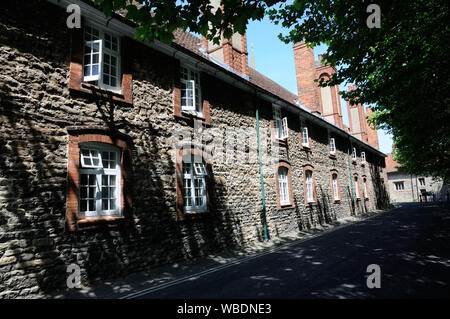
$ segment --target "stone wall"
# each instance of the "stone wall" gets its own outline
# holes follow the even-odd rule
[[[289,114],[289,147],[273,145],[270,133],[271,105],[206,75],[203,82],[210,100],[211,128],[203,128],[203,133],[192,123],[174,117],[174,83],[179,61],[137,43],[133,43],[133,104],[118,104],[99,97],[77,94],[68,90],[71,37],[65,23],[65,11],[44,1],[18,2],[4,3],[0,16],[0,137],[0,298],[28,297],[66,287],[67,266],[74,262],[81,266],[83,283],[88,284],[96,280],[120,276],[166,263],[192,258],[228,248],[244,247],[263,239],[261,217],[261,189],[255,139],[256,125],[255,114],[257,105],[261,115],[260,124],[268,154],[263,166],[267,206],[268,232],[273,237],[307,228],[313,225],[380,208],[385,203],[381,193],[379,165],[385,160],[366,150],[368,163],[363,167],[359,162],[351,165],[351,171],[368,177],[369,199],[353,203],[349,191],[348,140],[336,137],[337,159],[328,157],[327,129],[311,124],[312,147],[310,152],[300,149],[300,127],[298,115]],[[133,142],[133,206],[130,224],[110,229],[96,229],[71,232],[65,227],[68,154],[68,126],[82,126],[102,126],[129,136]],[[230,128],[245,128],[250,136],[243,145],[240,136],[236,137],[236,147],[244,149],[226,160],[216,159],[212,165],[212,199],[214,210],[193,220],[177,221],[174,132],[189,132],[203,137],[203,143],[210,148],[220,147],[211,130],[232,135]],[[277,210],[273,157],[277,152],[291,164],[295,208]],[[318,203],[312,206],[305,206],[302,166],[306,164],[313,165],[315,173]],[[331,168],[338,170],[342,199],[340,203],[331,203]]]

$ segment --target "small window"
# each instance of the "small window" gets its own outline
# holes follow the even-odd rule
[[[340,199],[339,196],[338,176],[336,173],[335,173],[333,174],[332,175],[332,180],[333,198],[336,202],[337,201]]]
[[[360,199],[360,195],[358,181],[358,176],[354,176],[354,183],[355,191],[355,195],[357,199]]]
[[[307,203],[312,203],[315,201],[314,198],[314,193],[313,176],[313,172],[310,170],[306,170],[305,173],[306,195]]]
[[[181,107],[182,111],[196,112],[197,113],[202,114],[202,105],[200,81],[200,77],[199,72],[193,70],[182,66],[180,72],[181,70]]]
[[[404,190],[404,182],[402,181],[398,182],[394,182],[394,184],[396,188],[397,191],[401,191]]]
[[[288,179],[288,169],[285,167],[280,166],[278,169],[278,179],[279,189],[280,205],[289,205],[290,203],[290,193]]]
[[[420,187],[421,186],[425,186],[425,179],[423,178],[419,178]]]
[[[336,154],[335,139],[336,138],[330,138],[329,143],[330,154],[334,155]]]
[[[310,147],[309,142],[308,127],[304,126],[302,128],[302,146],[310,148],[308,147]]]
[[[112,91],[120,91],[120,43],[119,38],[102,30],[86,25],[84,29],[84,47],[83,70],[83,81],[87,82]]]
[[[366,163],[366,159],[365,152],[361,152],[361,163],[364,164]]]
[[[357,157],[356,149],[354,146],[352,149],[352,160],[355,161],[356,161]]]
[[[279,107],[275,106],[273,106],[273,118],[274,126],[275,138],[280,140],[284,140],[288,138],[288,126],[287,119],[286,117],[282,118],[281,117],[281,112]]]
[[[363,186],[364,198],[367,199],[369,198],[367,185],[367,181],[366,178],[363,178]]]
[[[206,182],[206,171],[205,166],[202,160],[192,157],[187,156],[183,160],[182,168],[183,176],[183,198],[184,210],[187,212],[192,211],[199,212],[203,212],[207,211]]]
[[[109,216],[120,216],[119,204],[121,191],[120,186],[119,150],[115,148],[96,143],[89,143],[85,145],[80,144],[80,159],[81,167],[79,170],[79,211],[85,214],[86,218],[95,218]]]

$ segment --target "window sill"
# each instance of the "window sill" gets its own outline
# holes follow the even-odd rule
[[[182,221],[195,220],[203,218],[210,215],[208,210],[206,211],[183,211],[182,215],[180,216],[178,216],[177,221]]]
[[[199,115],[198,113],[193,113],[185,111],[181,111],[181,114],[175,114],[175,117],[181,119],[190,121],[197,120],[203,122],[206,126],[210,126],[210,122],[209,124],[208,121],[203,115]]]
[[[341,202],[341,200],[339,199],[332,201],[337,204],[340,204]]]
[[[353,160],[352,158],[352,164],[356,164],[356,160]]]
[[[318,205],[317,201],[313,201],[315,202],[309,202],[305,204],[305,207],[310,207],[317,206]]]
[[[334,154],[330,153],[329,156],[329,158],[333,159],[337,159],[336,154]]]
[[[103,228],[116,228],[121,224],[125,223],[126,219],[122,216],[118,217],[112,217],[108,217],[88,218],[77,220],[74,226],[70,227],[69,231],[77,231],[94,229]]]
[[[311,147],[309,145],[305,145],[301,144],[301,149],[303,149],[303,150],[311,152]]]
[[[281,205],[278,207],[277,208],[278,211],[286,210],[295,208],[295,205],[291,204],[284,204],[282,205]]]
[[[109,99],[119,102],[125,103],[128,104],[132,104],[132,98],[131,100],[127,100],[124,95],[120,91],[118,92],[108,90],[95,85],[84,82],[82,82],[79,88],[72,88],[70,89],[74,91],[83,94],[92,95]]]
[[[288,146],[288,142],[287,138],[285,139],[280,139],[274,138],[276,139],[272,142],[275,144],[281,146]]]

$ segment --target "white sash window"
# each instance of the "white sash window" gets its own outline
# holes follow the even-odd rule
[[[206,182],[206,178],[207,172],[204,163],[200,160],[196,158],[190,157],[185,157],[183,160],[183,196],[184,208],[187,212],[191,211],[202,212],[207,211]]]
[[[290,204],[289,192],[288,173],[288,169],[285,167],[280,166],[278,169],[278,178],[279,190],[280,204],[282,205],[286,205]]]
[[[186,67],[182,66],[180,70],[181,74],[181,105],[182,111],[188,111],[193,112],[202,113],[201,97],[200,82],[200,77],[199,73]]]
[[[309,147],[309,141],[308,128],[305,126],[303,126],[301,130],[302,134],[302,145],[305,147]]]
[[[352,152],[352,160],[355,161],[356,161],[357,157],[356,149],[357,148],[353,147]]]
[[[281,112],[279,107],[275,106],[273,106],[273,120],[274,124],[275,138],[281,140],[288,138],[288,128],[287,117],[281,118]]]
[[[361,163],[364,163],[362,164],[366,163],[366,159],[365,152],[361,152]]]
[[[100,29],[86,25],[84,29],[84,50],[83,73],[83,81],[96,85],[108,90],[119,92],[120,88],[120,43],[119,38]]]
[[[358,183],[358,178],[356,175],[354,178],[354,182],[355,190],[356,198],[360,198],[359,188]]]
[[[336,138],[330,138],[329,144],[330,150],[330,154],[336,154],[335,139]]]
[[[106,146],[102,144],[89,142],[80,144],[79,192],[79,208],[80,212],[84,213],[86,218],[94,218],[112,216],[120,216],[120,196],[121,192],[120,187],[120,179],[119,150],[111,146]]]
[[[305,171],[306,177],[306,182],[305,180],[306,186],[306,192],[307,202],[309,203],[314,202],[314,197],[313,180],[312,171],[308,170]]]
[[[338,180],[338,178],[337,174],[333,174],[332,177],[332,178],[333,196],[334,200],[339,200]]]

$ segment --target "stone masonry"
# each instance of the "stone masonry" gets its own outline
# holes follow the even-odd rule
[[[211,125],[206,125],[174,116],[174,89],[180,61],[136,41],[130,41],[133,103],[121,103],[93,94],[81,94],[69,89],[72,34],[66,26],[66,9],[40,0],[36,1],[9,1],[4,3],[0,17],[0,298],[30,297],[66,288],[67,266],[74,263],[81,267],[83,284],[144,270],[160,265],[205,255],[211,252],[248,246],[263,239],[261,187],[257,154],[255,111],[259,110],[262,139],[267,151],[263,167],[267,212],[267,228],[271,238],[349,216],[379,209],[386,206],[384,157],[377,151],[344,135],[336,135],[336,158],[329,157],[328,134],[326,125],[306,119],[310,128],[311,150],[301,149],[300,116],[282,109],[289,122],[288,142],[282,145],[271,140],[272,106],[270,102],[222,81],[210,74],[202,74],[201,84],[210,105]],[[66,211],[67,207],[69,128],[74,127],[97,127],[126,136],[132,141],[131,190],[131,209],[127,222],[73,231],[67,228]],[[243,158],[216,159],[212,161],[210,199],[213,209],[195,218],[180,221],[177,217],[177,180],[175,170],[175,145],[174,132],[183,132],[203,138],[203,145],[213,150],[224,146],[212,132],[224,134],[230,139],[234,128],[245,128],[250,138],[235,137],[236,147],[243,149]],[[293,207],[277,208],[274,154],[291,164]],[[306,164],[313,167],[317,202],[306,206],[303,168]],[[331,198],[331,169],[338,173],[341,199],[337,204]],[[359,175],[361,200],[353,200],[350,176]],[[352,164],[349,159],[350,143],[358,149],[358,160]],[[368,199],[363,198],[362,177],[367,177]],[[362,150],[366,153],[367,163],[362,165],[359,155]]]

